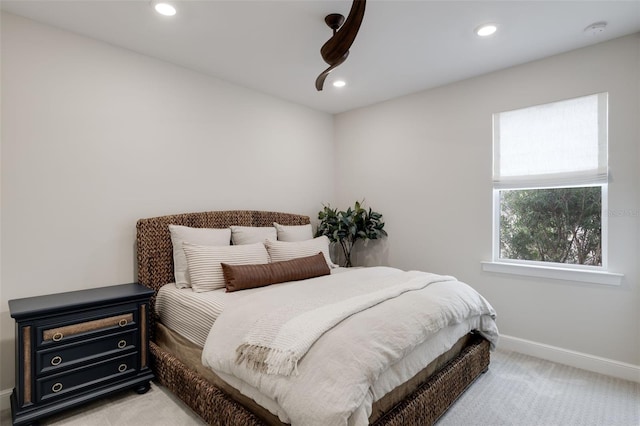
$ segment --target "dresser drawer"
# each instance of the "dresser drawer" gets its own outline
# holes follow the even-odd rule
[[[51,374],[66,368],[70,368],[79,364],[89,362],[100,357],[111,356],[117,356],[118,352],[123,353],[133,350],[136,346],[138,329],[133,329],[126,331],[87,339],[66,345],[53,347],[49,349],[36,351],[36,376],[40,376],[44,374]]]
[[[132,305],[113,307],[110,309],[87,311],[81,314],[68,315],[58,317],[55,322],[51,321],[41,324],[37,328],[37,343],[39,347],[50,347],[68,343],[72,341],[89,338],[108,333],[109,331],[129,329],[136,327],[138,322],[137,317],[137,305]]]
[[[137,362],[138,352],[132,352],[132,353],[68,371],[36,380],[36,396],[37,402],[59,398],[82,390],[89,387],[93,388],[125,377],[131,375],[135,375],[137,371]]]

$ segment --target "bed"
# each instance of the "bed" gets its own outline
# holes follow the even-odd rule
[[[152,357],[152,367],[158,381],[193,409],[206,422],[213,425],[280,425],[284,423],[276,415],[239,391],[206,367],[200,361],[203,350],[202,346],[164,324],[156,316],[152,318],[150,349]],[[466,334],[403,384],[379,399],[373,405],[369,418],[370,423],[376,425],[424,425],[433,424],[477,377],[488,369],[490,343],[478,333],[472,332]],[[137,221],[137,241],[138,279],[139,283],[155,290],[156,294],[151,301],[155,304],[158,291],[174,281],[173,254],[169,225],[179,225],[197,228],[226,228],[231,226],[270,227],[274,222],[289,226],[310,224],[309,216],[286,213],[242,210],[238,211],[219,211],[181,214],[144,219]]]

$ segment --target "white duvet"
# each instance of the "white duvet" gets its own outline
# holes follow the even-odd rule
[[[385,267],[350,270],[344,273],[271,286],[242,298],[239,304],[227,307],[213,325],[204,347],[202,361],[232,385],[279,417],[281,421],[295,425],[367,425],[373,402],[414,375],[441,353],[449,349],[457,339],[473,329],[477,330],[495,345],[498,333],[494,320],[496,313],[485,299],[469,286],[452,278],[414,271],[408,272]],[[294,375],[267,374],[238,361],[238,349],[266,322],[273,323],[274,312],[290,312],[294,315],[275,315],[282,318],[283,325],[270,333],[279,336],[299,316],[313,317],[318,311],[326,312],[339,311],[345,317],[328,323],[338,323],[314,337],[314,341],[298,361]],[[372,293],[390,295],[365,308],[352,311],[332,307],[361,299]],[[412,288],[405,291],[392,291],[403,286]],[[424,280],[424,285],[415,285],[416,280]]]

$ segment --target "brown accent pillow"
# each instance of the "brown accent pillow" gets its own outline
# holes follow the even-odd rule
[[[260,287],[278,283],[301,280],[330,274],[330,270],[325,259],[321,252],[316,255],[266,264],[236,265],[221,263],[227,292],[231,292],[240,290]]]

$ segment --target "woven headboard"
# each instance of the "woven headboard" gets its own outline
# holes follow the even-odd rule
[[[173,224],[201,228],[225,228],[233,225],[240,226],[273,226],[273,222],[285,225],[301,225],[310,224],[309,216],[276,212],[239,210],[230,211],[217,211],[179,214],[138,220],[136,227],[137,231],[138,282],[156,291],[165,284],[174,282],[173,257],[172,245],[168,225]]]

